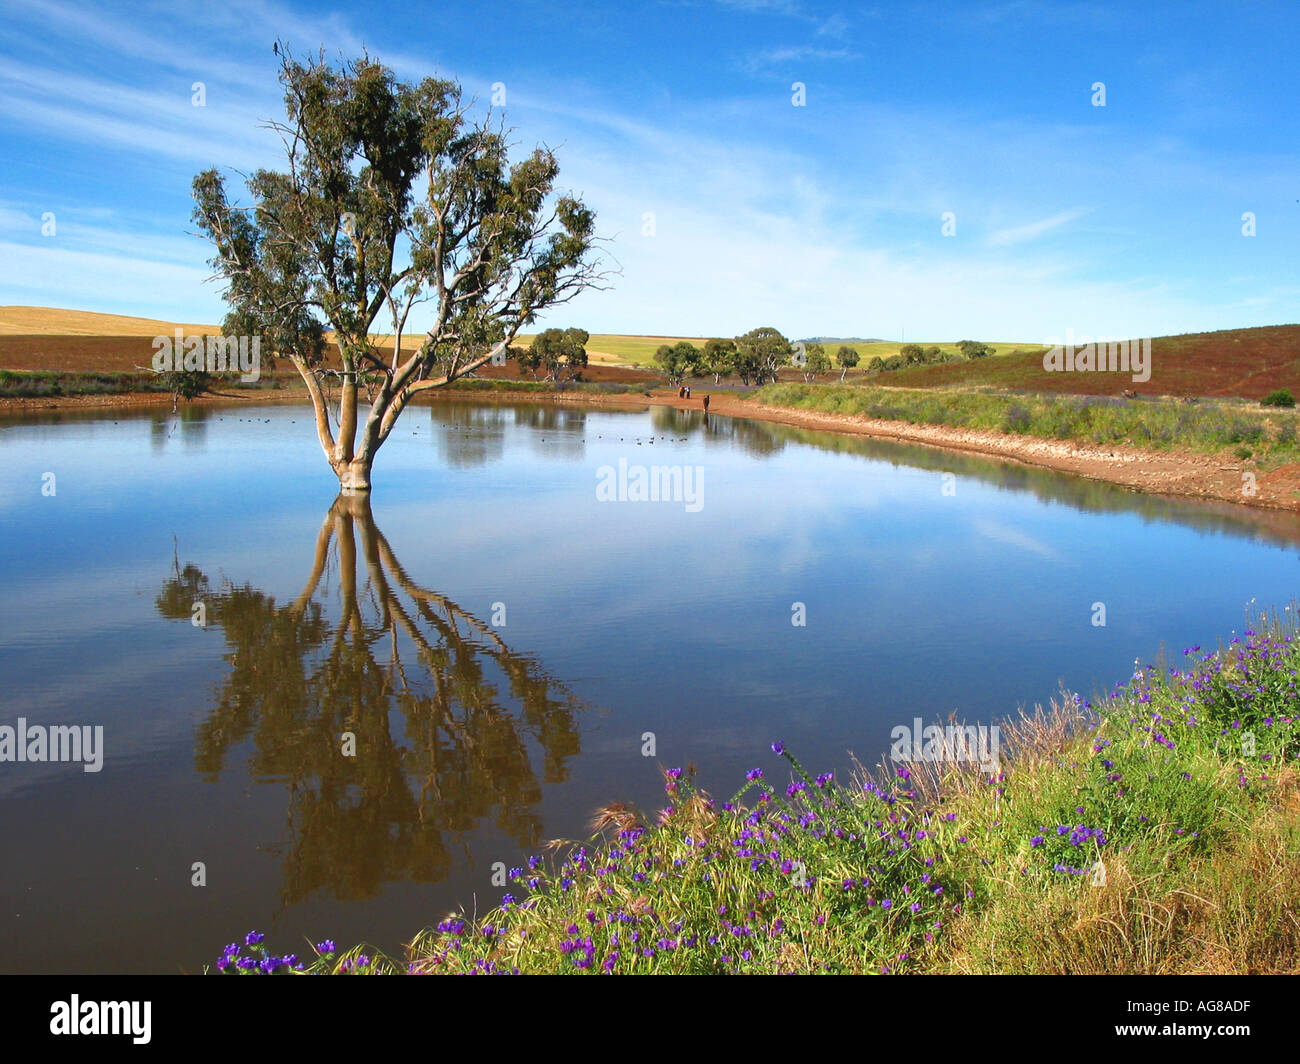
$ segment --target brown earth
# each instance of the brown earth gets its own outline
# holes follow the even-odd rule
[[[1150,395],[1259,398],[1283,387],[1300,396],[1300,324],[1159,337],[1151,341],[1150,380],[1133,382],[1131,372],[1062,372],[1044,370],[1042,354],[1011,354],[958,363],[914,367],[888,372],[877,378],[877,383],[914,387],[991,386],[996,388],[1065,394],[1118,395],[1125,391]]]
[[[87,373],[125,373],[149,371],[154,351],[153,340],[155,335],[173,335],[173,329],[160,334],[142,335],[98,335],[0,334],[0,369],[31,372],[44,371]],[[582,371],[582,380],[592,382],[629,383],[658,380],[653,374],[617,365],[591,364]],[[512,363],[500,367],[489,365],[480,368],[478,376],[489,379],[518,379],[517,367]],[[269,379],[298,380],[298,374],[288,359],[279,359],[274,370],[265,370],[263,375]],[[392,349],[379,347],[380,354],[388,355]]]

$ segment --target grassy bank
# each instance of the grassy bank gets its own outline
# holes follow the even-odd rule
[[[715,801],[677,768],[665,772],[666,808],[650,817],[615,806],[599,814],[596,837],[510,871],[515,884],[497,909],[477,919],[455,914],[416,937],[400,960],[361,946],[341,952],[332,941],[302,947],[303,956],[274,954],[257,934],[229,947],[215,968],[226,971],[625,973],[912,972],[1054,973],[1284,972],[1300,968],[1300,775],[1297,771],[1300,645],[1291,609],[1280,618],[1265,618],[1213,654],[1189,647],[1176,667],[1144,665],[1094,704],[1072,695],[1003,729],[997,768],[986,770],[966,760],[900,762],[846,781],[811,775],[777,742],[781,779],[755,768],[732,798]]]
[[[892,388],[780,384],[759,389],[748,398],[755,402],[801,410],[1076,441],[1101,445],[1115,444],[1155,450],[1183,447],[1208,453],[1230,450],[1240,459],[1255,458],[1262,466],[1296,460],[1300,455],[1297,445],[1297,416],[1292,410],[1274,411],[1241,402],[1200,401],[1193,404],[1174,400],[1024,394],[1010,395],[986,392],[901,390]]]
[[[28,371],[0,370],[0,397],[13,398],[31,398],[107,394],[125,394],[167,391],[155,373]]]
[[[22,371],[0,370],[0,398],[51,398],[102,395],[121,395],[170,393],[171,386],[167,379],[152,371],[138,372]],[[268,374],[253,384],[241,382],[234,374],[213,378],[204,394],[235,391],[243,392],[278,391],[285,389],[285,379]]]

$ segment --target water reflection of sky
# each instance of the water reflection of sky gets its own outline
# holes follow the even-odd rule
[[[697,764],[706,784],[728,792],[744,769],[773,761],[767,745],[778,736],[812,768],[847,768],[846,749],[874,761],[895,724],[953,713],[981,721],[1051,697],[1060,682],[1085,691],[1127,677],[1135,656],[1213,642],[1241,625],[1246,602],[1285,607],[1297,590],[1297,538],[1244,512],[1142,496],[1109,486],[942,452],[834,437],[662,409],[629,413],[572,408],[439,404],[408,412],[376,463],[373,519],[411,579],[484,620],[505,603],[504,640],[561,681],[588,708],[577,717],[582,741],[567,781],[544,785],[535,811],[549,835],[579,835],[592,808],[614,798],[654,803],[658,781],[640,752],[642,732],[656,732],[660,762]],[[83,779],[69,766],[0,766],[0,792],[10,813],[0,841],[30,858],[0,883],[0,900],[27,914],[0,937],[7,970],[90,969],[95,948],[119,950],[107,970],[195,964],[200,942],[218,947],[244,923],[267,923],[282,888],[284,795],[249,778],[239,749],[217,782],[198,779],[194,742],[231,670],[223,634],[160,616],[156,600],[176,561],[288,604],[302,591],[335,486],[303,409],[279,406],[164,414],[70,415],[0,421],[0,560],[7,600],[0,617],[0,662],[7,684],[1,719],[106,724],[106,771]],[[287,929],[399,941],[458,901],[494,902],[483,868],[519,857],[517,844],[487,820],[465,828],[460,862],[435,883],[394,883],[378,898],[346,903],[320,896],[296,901],[274,917]],[[704,508],[597,501],[597,469],[619,462],[702,466]],[[60,941],[61,961],[49,962],[34,943],[89,891],[129,900],[115,930],[96,924]],[[162,913],[175,941],[164,958],[122,940]],[[199,901],[185,874],[196,853],[209,855],[213,885]],[[83,840],[82,863],[42,843],[56,821],[70,844]],[[337,565],[326,572],[316,597],[328,611],[337,607]],[[57,474],[57,496],[41,496],[41,475]],[[790,625],[793,602],[805,603],[807,627]],[[1092,604],[1106,603],[1107,627],[1092,627]],[[956,472],[956,495],[942,493],[943,471]]]

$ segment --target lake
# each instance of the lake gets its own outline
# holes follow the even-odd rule
[[[851,772],[850,751],[868,765],[887,753],[893,728],[950,717],[987,724],[1060,693],[1105,691],[1166,648],[1171,663],[1244,627],[1248,606],[1285,609],[1300,585],[1300,523],[1292,516],[1172,500],[992,460],[689,412],[442,401],[409,409],[377,459],[371,503],[339,505],[305,406],[282,405],[53,413],[0,418],[1,725],[103,727],[102,765],[0,761],[0,970],[7,972],[195,972],[253,927],[284,953],[325,937],[393,949],[458,906],[483,910],[501,900],[493,869],[518,866],[550,838],[585,838],[593,811],[616,800],[654,812],[664,800],[658,766],[694,765],[706,790],[729,797],[750,767],[781,770],[769,744],[779,738],[811,771]]]

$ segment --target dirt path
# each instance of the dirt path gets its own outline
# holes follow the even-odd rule
[[[710,413],[776,422],[806,428],[915,443],[943,449],[981,454],[1123,485],[1140,490],[1300,513],[1300,462],[1261,472],[1234,458],[1187,450],[1154,452],[1115,446],[1099,446],[1033,437],[773,407],[744,400],[729,391],[721,390],[710,393]],[[428,394],[426,401],[545,402],[633,409],[659,404],[685,410],[702,410],[705,389],[699,388],[690,400],[680,399],[674,390],[663,389],[625,394],[448,391]],[[46,409],[90,409],[98,407],[171,406],[172,398],[162,393],[29,399],[0,399],[0,412],[34,412]],[[305,401],[305,390],[288,387],[279,391],[198,399],[200,405]],[[1252,485],[1246,474],[1254,474],[1254,495],[1248,494]]]

